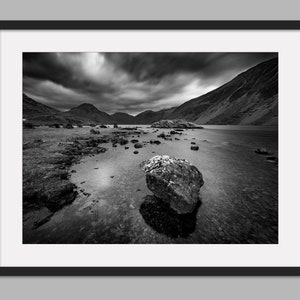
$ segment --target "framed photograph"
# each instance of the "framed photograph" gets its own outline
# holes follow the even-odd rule
[[[0,275],[276,275],[299,275],[300,227],[297,173],[299,141],[298,124],[299,105],[297,100],[299,81],[300,21],[0,21],[1,161],[1,196]]]

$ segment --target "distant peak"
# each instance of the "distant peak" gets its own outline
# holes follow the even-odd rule
[[[96,108],[93,104],[89,103],[83,103],[78,106],[76,107],[91,107]]]
[[[93,104],[87,103],[83,103],[79,105],[70,109],[70,111],[75,110],[82,109],[92,111],[99,111]]]

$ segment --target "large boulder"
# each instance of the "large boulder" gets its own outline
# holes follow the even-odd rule
[[[175,119],[173,120],[162,120],[155,122],[151,125],[151,127],[156,128],[190,128],[203,129],[203,127],[191,122],[181,119]]]
[[[148,188],[153,192],[155,196],[165,202],[174,210],[178,213],[181,214],[191,213],[196,207],[199,200],[199,192],[201,187],[204,183],[202,175],[200,171],[186,160],[168,156],[167,155],[159,156],[155,156],[143,163],[142,168],[146,175],[146,180]]]

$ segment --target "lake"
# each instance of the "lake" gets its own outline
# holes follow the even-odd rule
[[[205,129],[194,129],[184,130],[181,135],[174,135],[172,141],[159,139],[162,143],[158,145],[147,143],[152,139],[157,139],[157,135],[162,132],[168,133],[169,129],[159,129],[157,133],[147,125],[141,127],[147,134],[129,136],[129,139],[137,139],[145,144],[143,148],[135,149],[132,143],[114,148],[111,143],[103,144],[109,151],[90,157],[85,157],[77,164],[71,167],[70,181],[77,185],[78,196],[73,203],[56,212],[47,222],[38,228],[32,229],[33,218],[28,217],[24,219],[23,236],[23,243],[59,243],[68,244],[81,243],[102,244],[115,243],[120,244],[129,243],[146,244],[151,243],[158,244],[173,243],[190,244],[257,243],[278,243],[278,163],[268,160],[267,156],[254,153],[256,148],[266,147],[272,156],[278,157],[278,128],[267,126],[204,125]],[[186,159],[203,173],[204,184],[200,191],[201,204],[192,216],[176,216],[153,202],[150,191],[147,187],[144,174],[140,167],[141,162],[156,155],[168,155]],[[195,142],[199,147],[198,151],[190,150],[191,142]],[[112,132],[113,128],[101,129],[101,133]],[[45,208],[39,212],[40,216],[49,214]],[[85,128],[79,128],[75,130],[88,130]],[[139,154],[133,154],[136,149]],[[174,140],[175,136],[181,140]],[[130,147],[126,151],[125,146]]]

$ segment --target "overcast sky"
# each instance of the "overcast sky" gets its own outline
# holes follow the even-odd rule
[[[277,56],[275,53],[93,53],[23,53],[23,91],[34,99],[47,105],[63,111],[67,110],[82,103],[90,103],[94,105],[100,110],[108,113],[125,112],[134,115],[148,109],[156,111],[162,109],[180,105],[186,101],[206,93],[229,81],[241,72],[261,62]]]

